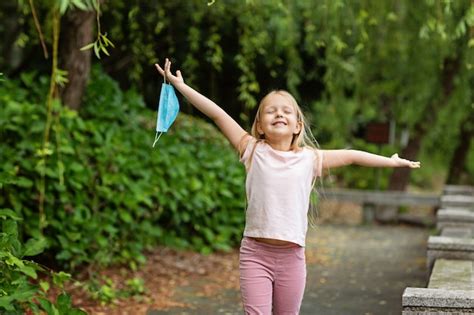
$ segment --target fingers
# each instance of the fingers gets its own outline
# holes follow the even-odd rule
[[[421,163],[418,161],[403,160],[405,163],[406,161],[406,166],[408,166],[410,168],[419,168],[421,167]]]
[[[171,73],[170,69],[171,65],[171,61],[167,58],[166,57],[165,64],[165,71],[166,75],[170,75]]]
[[[155,64],[155,66],[157,70],[160,74],[166,78],[169,76],[169,73],[167,73],[167,64],[165,61],[164,69],[162,68],[161,67],[159,64]],[[168,60],[167,58],[166,60]]]
[[[176,78],[176,76],[172,74],[171,69],[171,61],[167,58],[166,57],[165,65],[165,69],[166,79],[172,78]],[[180,77],[179,73],[178,76],[179,77]]]
[[[159,64],[155,64],[155,66],[158,71],[161,75],[164,75],[164,71],[160,66]]]
[[[164,66],[162,69],[161,66],[159,64],[155,64],[155,66],[157,70],[161,75],[165,77],[165,80],[169,80],[167,79],[172,76],[170,69],[171,65],[171,63],[169,59],[167,58],[166,57]]]
[[[421,163],[418,161],[413,161],[402,159],[402,161],[406,163],[406,167],[407,166],[410,168],[419,168],[421,167]]]
[[[167,58],[166,57],[165,62],[163,69],[159,64],[155,64],[155,66],[158,71],[165,79],[165,81],[175,82],[177,81],[173,79],[181,79],[178,81],[184,81],[180,70],[176,71],[176,75],[173,75],[171,71],[171,61]]]
[[[419,168],[421,167],[421,163],[418,161],[413,161],[405,159],[399,157],[397,153],[396,153],[392,155],[391,158],[396,160],[398,165],[404,167],[415,168]]]

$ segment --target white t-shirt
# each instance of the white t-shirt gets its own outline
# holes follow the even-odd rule
[[[247,202],[246,221],[244,236],[275,239],[292,242],[304,247],[308,222],[307,217],[313,178],[321,175],[322,167],[322,156],[321,151],[305,147],[298,151],[280,151],[274,149],[264,141],[257,141],[252,137],[239,160],[246,165],[247,172],[246,183]]]

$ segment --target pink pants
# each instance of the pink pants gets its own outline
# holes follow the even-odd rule
[[[304,248],[296,245],[292,247],[283,247],[259,242],[251,238],[245,237],[242,240],[240,250],[240,284],[242,300],[245,314],[260,314],[265,315],[274,314],[298,314],[301,304],[304,292],[306,277],[306,269]]]

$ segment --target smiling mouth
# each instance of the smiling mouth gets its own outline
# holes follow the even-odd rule
[[[287,124],[285,122],[279,121],[271,124],[274,126],[279,125],[285,125],[286,127]]]

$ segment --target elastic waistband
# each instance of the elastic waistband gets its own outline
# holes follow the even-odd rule
[[[251,245],[252,246],[257,247],[264,250],[274,252],[279,252],[292,251],[301,247],[297,244],[291,245],[286,246],[276,245],[260,242],[250,237],[243,236],[242,242],[246,242],[246,243]]]

